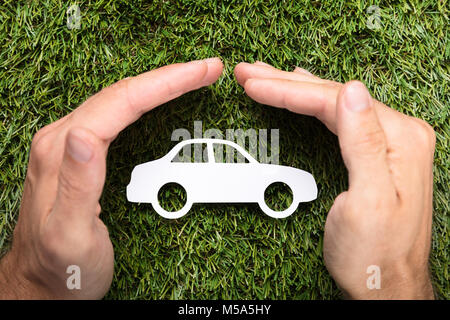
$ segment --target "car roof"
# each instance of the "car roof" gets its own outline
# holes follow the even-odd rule
[[[177,149],[182,146],[189,144],[198,143],[212,143],[229,145],[235,148],[245,156],[251,159],[257,163],[259,162],[251,156],[247,151],[247,150],[238,144],[232,141],[223,139],[209,138],[196,138],[194,139],[189,139],[181,141],[175,146],[171,150]]]
[[[227,144],[232,146],[236,146],[240,148],[243,148],[234,142],[229,140],[212,138],[196,138],[194,139],[189,139],[181,141],[176,145],[182,144],[201,143],[216,143]]]

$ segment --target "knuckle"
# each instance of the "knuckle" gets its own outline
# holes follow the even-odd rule
[[[345,226],[355,231],[360,227],[358,225],[360,220],[359,218],[361,215],[361,207],[358,202],[353,201],[353,199],[346,197],[346,200],[337,198],[331,209],[327,218],[328,225],[341,226]]]
[[[334,123],[334,119],[336,111],[336,98],[344,85],[334,81],[328,80],[323,85],[319,86],[319,94],[317,95],[318,103],[321,107],[320,107],[313,111],[313,115],[326,124],[330,129],[330,124]]]
[[[79,199],[78,195],[86,190],[86,186],[82,184],[79,180],[74,177],[69,176],[70,174],[66,171],[62,170],[59,175],[58,182],[58,193],[66,199],[70,199],[75,200]]]
[[[380,129],[382,128],[379,128],[372,130],[361,136],[359,143],[363,145],[367,145],[371,147],[370,149],[374,149],[374,151],[379,151],[385,147],[385,137],[384,132]]]
[[[31,148],[31,156],[39,162],[43,160],[47,157],[53,146],[48,134],[44,126],[44,128],[39,130],[35,135],[33,138]]]
[[[46,232],[42,237],[41,242],[41,246],[43,249],[46,256],[51,257],[57,257],[61,256],[64,252],[64,243],[62,240],[59,232]]]
[[[94,243],[91,235],[82,228],[76,231],[72,229],[69,233],[65,228],[61,228],[55,229],[55,228],[47,230],[41,238],[41,247],[45,257],[53,261],[57,260],[61,261],[74,260],[78,260],[85,256],[89,255],[94,249]]]
[[[122,101],[126,101],[125,105],[124,103],[124,108],[129,109],[123,111],[130,111],[134,112],[138,111],[135,103],[132,96],[129,92],[130,86],[130,82],[132,79],[132,77],[128,77],[130,78],[125,78],[118,81],[113,84],[105,89],[103,90],[106,92],[110,91],[109,92],[114,95],[118,96]]]
[[[436,141],[436,135],[434,130],[431,125],[430,125],[425,121],[421,119],[411,117],[411,126],[412,136],[414,137],[415,143],[422,147],[427,149],[434,150]]]
[[[346,198],[348,193],[347,190],[336,197],[327,217],[327,220],[336,219],[342,214],[344,205],[346,204]]]
[[[128,84],[128,82],[130,78],[124,78],[114,83],[110,86],[105,89],[106,90],[116,90],[118,91],[127,90]]]
[[[34,134],[32,141],[32,149],[37,147],[36,146],[38,145],[45,134],[45,132],[46,134],[45,127],[40,129]]]
[[[377,221],[382,225],[388,224],[390,215],[386,213],[396,210],[397,206],[397,199],[392,195],[379,192],[356,192],[354,190],[349,192],[348,198],[342,206],[339,218],[340,218],[339,224],[344,225],[355,232],[360,233],[364,233],[368,224],[360,218],[362,217],[377,217]]]
[[[99,216],[102,210],[100,203],[97,203],[95,211],[96,215]]]
[[[343,152],[349,151],[354,154],[369,155],[369,156],[382,153],[386,151],[386,139],[385,135],[383,131],[380,127],[377,127],[367,131],[363,134],[360,134],[356,140],[356,142],[342,147]]]

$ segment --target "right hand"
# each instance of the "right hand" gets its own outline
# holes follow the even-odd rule
[[[435,135],[433,130],[426,122],[400,113],[372,98],[366,88],[361,82],[354,81],[344,84],[318,78],[300,67],[293,72],[285,72],[263,63],[259,62],[254,64],[242,63],[235,67],[236,78],[250,97],[260,103],[288,109],[294,112],[315,116],[319,119],[333,132],[338,135],[342,155],[349,174],[349,189],[338,196],[328,214],[325,229],[323,254],[327,268],[346,296],[352,298],[369,299],[434,298],[428,268],[431,238],[433,176],[432,176]],[[379,266],[381,273],[381,289],[371,289],[367,286],[368,266]]]

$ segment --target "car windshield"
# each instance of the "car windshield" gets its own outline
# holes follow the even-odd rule
[[[190,143],[183,146],[177,154],[172,160],[171,162],[194,163],[208,163],[208,149],[206,143]]]

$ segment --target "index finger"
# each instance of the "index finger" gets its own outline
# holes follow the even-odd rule
[[[147,72],[134,77],[124,79],[104,89],[84,102],[81,106],[74,111],[68,120],[71,126],[78,126],[86,128],[92,131],[100,138],[106,140],[112,139],[122,130],[135,121],[146,112],[185,93],[214,83],[222,73],[223,65],[219,57],[210,59],[174,64]]]
[[[241,63],[235,67],[235,74],[238,81],[244,88],[248,96],[259,103],[287,109],[294,112],[312,116],[314,116],[320,120],[334,133],[336,133],[336,100],[339,92],[343,85],[337,82],[323,79],[313,76],[309,76],[304,74],[300,75],[275,69],[262,68],[261,66],[245,63]],[[380,102],[375,100],[375,108],[379,116],[384,122],[395,113],[397,119],[399,114],[394,110],[387,107]]]

